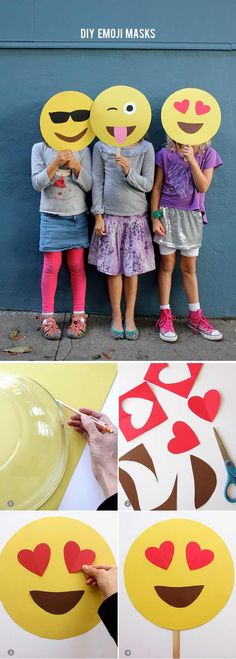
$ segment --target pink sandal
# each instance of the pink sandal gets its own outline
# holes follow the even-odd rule
[[[61,337],[61,331],[56,322],[54,317],[52,316],[48,316],[50,317],[42,317],[41,322],[39,329],[44,337],[49,340],[59,340]]]
[[[85,333],[87,329],[87,315],[85,314],[81,314],[73,313],[71,320],[71,323],[68,329],[66,334],[68,338],[73,339],[77,339],[82,338]]]

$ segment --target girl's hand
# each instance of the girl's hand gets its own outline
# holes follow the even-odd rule
[[[117,567],[108,565],[93,565],[95,566],[82,565],[82,569],[86,576],[86,584],[89,586],[97,586],[101,592],[104,600],[116,593],[117,593]]]
[[[102,237],[106,235],[105,224],[105,223],[104,219],[102,215],[98,215],[96,216],[95,225],[95,232],[97,236]]]
[[[66,162],[67,167],[70,169],[78,176],[79,173],[81,168],[81,164],[80,163],[74,155],[72,152],[71,155],[67,161]]]
[[[160,235],[161,236],[165,236],[166,234],[166,232],[164,227],[162,223],[159,218],[155,218],[152,220],[153,226],[153,230],[154,234]]]
[[[120,166],[121,166],[122,169],[125,175],[129,175],[128,174],[130,170],[130,163],[128,158],[123,156],[116,156],[116,164]]]
[[[72,154],[73,153],[69,150],[62,150],[64,151],[59,151],[56,157],[55,161],[58,167],[62,166],[63,165],[71,158]]]
[[[189,161],[189,164],[193,164],[195,161],[195,155],[193,147],[189,145],[184,145],[180,147],[179,150],[181,154],[188,163]]]

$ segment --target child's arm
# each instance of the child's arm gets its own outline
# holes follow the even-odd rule
[[[164,172],[161,167],[157,166],[154,184],[151,196],[151,213],[159,210],[160,198],[163,185],[164,177]],[[163,225],[160,219],[152,217],[153,232],[156,234],[165,236],[165,230]]]
[[[197,189],[200,193],[206,193],[209,188],[212,181],[214,169],[213,167],[202,171],[199,166],[195,157],[193,147],[188,145],[184,145],[181,149],[181,153],[190,165],[193,179],[195,185]]]
[[[134,188],[143,192],[150,192],[152,189],[154,179],[155,161],[155,155],[153,146],[151,144],[145,154],[142,167],[142,174],[138,174],[134,169],[130,168],[128,172],[125,176],[126,181]],[[119,160],[123,157],[117,157],[116,160],[117,164],[119,164]],[[123,170],[122,162],[120,164]],[[124,174],[126,168],[124,166]]]
[[[102,156],[97,143],[96,143],[93,150],[92,163],[92,177],[93,181],[92,188],[92,201],[93,203],[91,211],[95,217],[95,232],[97,236],[101,237],[106,235],[104,218],[103,217],[104,210],[103,197],[105,175],[104,168],[104,164]]]
[[[44,144],[39,143],[34,145],[32,149],[31,160],[31,173],[32,185],[35,190],[40,192],[50,185],[53,178],[57,170],[61,165],[65,163],[68,157],[68,151],[57,152],[59,153],[57,155],[46,168],[43,156]]]
[[[104,187],[104,180],[105,176],[104,169],[104,162],[97,143],[96,143],[93,150],[92,163],[92,177],[93,181],[92,188],[92,207],[91,211],[94,216],[99,215],[103,215],[104,211],[103,195]]]
[[[91,159],[90,150],[87,148],[81,151],[80,158],[80,162],[76,157],[74,153],[72,153],[70,158],[67,163],[70,168],[71,168],[72,172],[72,178],[79,186],[85,193],[91,190],[92,184]]]

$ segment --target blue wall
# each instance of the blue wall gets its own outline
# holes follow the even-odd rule
[[[219,316],[236,316],[235,296],[236,194],[235,174],[236,152],[235,127],[236,106],[235,63],[236,52],[229,42],[233,40],[232,22],[236,17],[236,5],[229,0],[227,4],[227,12],[215,1],[208,0],[210,10],[214,6],[216,10],[208,24],[205,20],[201,33],[194,17],[193,3],[183,1],[179,3],[168,0],[159,12],[158,3],[150,3],[148,16],[144,19],[140,13],[138,22],[130,10],[126,21],[119,22],[118,15],[111,20],[90,19],[91,2],[86,3],[86,17],[80,13],[82,3],[71,0],[67,4],[67,21],[63,21],[64,2],[49,3],[20,0],[20,15],[14,14],[14,22],[10,24],[10,14],[0,30],[0,77],[2,90],[0,108],[1,146],[1,229],[0,254],[1,308],[33,310],[40,309],[40,278],[42,257],[38,252],[39,219],[38,215],[39,195],[31,188],[30,173],[30,155],[32,144],[40,139],[38,121],[41,108],[47,98],[57,91],[70,88],[83,90],[93,97],[102,89],[113,84],[127,84],[138,88],[146,94],[153,108],[153,117],[149,138],[157,149],[162,145],[164,137],[160,122],[160,109],[164,99],[176,88],[194,86],[209,90],[220,101],[223,117],[221,128],[213,143],[225,163],[215,174],[214,182],[207,196],[209,226],[204,229],[204,245],[198,260],[198,268],[202,305],[207,314]],[[107,45],[110,49],[83,47],[78,42],[72,47],[78,33],[78,26],[95,25],[99,21],[100,25],[160,25],[162,40],[158,38],[155,44],[130,48]],[[88,311],[107,313],[109,309],[105,278],[89,267],[88,272]],[[140,276],[137,314],[156,314],[158,306],[155,279],[155,273]],[[67,271],[63,269],[60,276],[57,298],[57,310],[68,310],[71,306],[70,290]],[[186,305],[178,274],[173,289],[174,311],[179,314],[186,313]],[[0,14],[19,7],[19,3],[11,0],[6,8],[5,1],[0,8]],[[77,21],[68,22],[68,8],[71,3]],[[198,8],[207,7],[207,1],[198,0]],[[169,15],[170,5],[176,14],[174,22]],[[106,1],[97,6],[105,11]],[[119,8],[128,4],[121,0]],[[184,26],[181,34],[181,18]]]

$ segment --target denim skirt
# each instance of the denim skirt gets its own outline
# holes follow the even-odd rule
[[[40,235],[39,250],[42,252],[52,252],[84,247],[85,248],[89,247],[88,226],[88,216],[86,212],[78,215],[66,216],[55,215],[41,212],[40,215]]]

